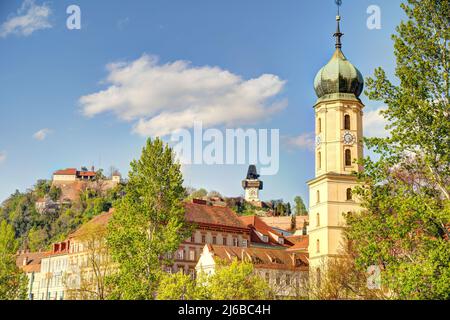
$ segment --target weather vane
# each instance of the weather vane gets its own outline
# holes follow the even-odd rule
[[[337,7],[338,11],[338,16],[339,14],[340,7],[342,4],[342,0],[335,0],[335,2],[338,8]]]
[[[342,0],[335,0],[336,5],[338,10],[336,18],[337,23],[337,27],[336,32],[333,36],[336,38],[336,43],[335,47],[337,48],[341,48],[342,47],[341,38],[343,35],[340,30],[340,25],[339,23],[341,19],[340,14],[340,7],[342,4]]]

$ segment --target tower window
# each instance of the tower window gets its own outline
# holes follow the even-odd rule
[[[351,151],[350,149],[346,149],[345,152],[345,166],[350,166],[352,165],[351,156]]]
[[[320,201],[320,192],[318,189],[316,193],[316,198],[318,204]]]
[[[352,200],[352,192],[351,188],[347,188],[346,191],[346,200]]]
[[[318,212],[316,215],[316,226],[319,227],[320,225],[320,215]]]
[[[321,169],[321,152],[318,152],[317,157],[317,163],[318,169]]]
[[[318,238],[316,241],[316,252],[319,253],[320,253],[320,241]]]
[[[322,132],[321,119],[322,118],[318,118],[318,124],[317,125],[318,129],[318,133],[321,133]]]
[[[350,130],[350,115],[345,115],[344,118],[344,129],[346,130]]]

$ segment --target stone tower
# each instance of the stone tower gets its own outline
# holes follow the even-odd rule
[[[245,199],[246,201],[257,205],[261,203],[261,202],[259,198],[259,190],[263,190],[263,182],[259,179],[260,175],[257,173],[256,166],[254,165],[250,165],[248,169],[247,175],[245,180],[242,181],[242,185],[245,191]]]

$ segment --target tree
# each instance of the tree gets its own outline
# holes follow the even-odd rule
[[[108,226],[108,233],[107,240],[110,247],[113,260],[118,264],[118,271],[110,280],[114,287],[111,298],[124,299],[155,299],[161,272],[162,264],[167,263],[162,257],[177,250],[180,243],[190,235],[190,227],[185,224],[183,200],[184,196],[183,180],[179,164],[175,162],[175,156],[171,148],[163,143],[161,139],[157,138],[154,140],[148,139],[142,151],[140,159],[131,162],[131,168],[125,196],[117,202],[116,209]]]
[[[196,281],[189,275],[185,274],[178,272],[174,274],[168,273],[163,274],[161,278],[157,292],[157,300],[192,300],[204,298],[201,293],[201,285],[197,285]]]
[[[52,186],[49,191],[49,196],[52,201],[56,201],[60,199],[62,192],[61,188],[60,188],[56,186]]]
[[[290,227],[293,232],[295,232],[297,227],[297,220],[295,215],[291,215],[291,225]]]
[[[273,298],[273,293],[268,283],[255,272],[253,264],[246,261],[241,262],[234,260],[231,264],[219,263],[218,267],[215,273],[208,278],[205,283],[208,299],[217,300],[264,300]]]
[[[7,300],[24,299],[26,296],[26,289],[28,281],[26,275],[16,266],[15,255],[19,244],[15,238],[13,227],[4,220],[0,224],[0,300]]]
[[[303,216],[308,214],[306,207],[301,196],[297,196],[294,198],[295,206],[294,211],[296,216]]]
[[[380,289],[370,289],[368,286],[368,275],[365,269],[363,269],[355,264],[355,257],[351,251],[341,252],[339,258],[329,258],[327,262],[322,261],[317,269],[312,271],[309,281],[303,284],[306,286],[310,299],[317,300],[348,300],[352,299],[363,300],[376,300],[389,298],[388,293]]]
[[[107,280],[110,275],[114,272],[115,267],[111,260],[108,246],[106,242],[106,226],[99,224],[88,224],[82,226],[82,232],[80,236],[76,238],[76,241],[82,244],[83,252],[79,258],[85,259],[85,263],[79,271],[75,274],[69,274],[65,280],[65,284],[68,299],[88,300],[103,300],[107,299],[111,289],[110,285]],[[73,281],[75,276],[76,281]]]
[[[382,113],[389,123],[386,129],[390,130],[388,137],[365,139],[366,145],[380,156],[378,160],[364,159],[361,163],[365,170],[358,175],[362,185],[355,192],[361,199],[363,210],[358,213],[350,213],[346,215],[348,238],[352,243],[357,254],[355,259],[357,267],[364,269],[371,265],[378,265],[382,270],[382,282],[397,299],[450,299],[450,245],[449,241],[450,209],[450,81],[449,77],[450,63],[449,45],[450,31],[449,25],[450,5],[449,1],[421,0],[408,0],[402,7],[409,19],[397,27],[397,33],[393,37],[397,65],[395,74],[398,78],[397,85],[389,81],[383,69],[376,69],[374,78],[367,79],[367,94],[370,99],[381,101],[387,106]]]
[[[217,197],[219,198],[223,198],[221,194],[217,191],[213,190],[211,191],[207,194],[208,199],[209,198]]]
[[[208,193],[206,189],[202,188],[199,189],[194,191],[190,194],[189,198],[194,199],[202,199],[206,197]]]
[[[291,216],[292,212],[291,205],[289,202],[286,204],[286,214],[287,216]]]
[[[286,209],[283,203],[283,202],[280,201],[276,206],[276,215],[279,216],[285,216],[286,214],[285,209]]]

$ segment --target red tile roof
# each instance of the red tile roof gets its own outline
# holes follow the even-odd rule
[[[76,231],[69,235],[69,239],[72,238],[80,237],[81,236],[85,233],[88,228],[95,226],[102,226],[106,227],[108,223],[111,218],[114,211],[114,209],[110,209],[110,211],[108,212],[103,213],[93,218],[76,230]]]
[[[21,253],[16,256],[16,265],[20,268],[25,272],[39,272],[40,270],[41,263],[41,259],[48,255],[50,253],[48,252],[28,252],[26,253]],[[26,263],[24,266],[24,259],[26,259]]]
[[[75,168],[66,168],[68,169],[59,170],[55,172],[54,171],[54,175],[76,175],[77,173],[77,169]]]
[[[96,172],[92,171],[79,171],[77,175],[81,177],[83,176],[92,177],[96,175]]]
[[[253,229],[264,235],[268,237],[269,241],[269,244],[280,246],[281,245],[278,241],[278,237],[286,239],[283,235],[264,222],[260,217],[256,216],[242,216],[238,218],[248,227],[253,230]],[[261,243],[267,243],[262,241],[258,235],[252,232],[251,239],[252,242]],[[286,246],[293,244],[285,241]]]
[[[203,224],[238,228],[245,230],[248,230],[247,226],[241,221],[234,211],[227,207],[215,206],[193,203],[184,203],[186,209],[185,216],[187,221],[199,224]]]
[[[306,251],[308,250],[309,240],[309,236],[307,235],[301,235],[297,236],[291,236],[286,238],[291,242],[295,244],[289,248],[287,249],[290,251]]]
[[[294,254],[282,249],[251,247],[246,248],[214,245],[208,245],[208,250],[214,254],[214,256],[222,260],[230,262],[236,259],[239,261],[251,261],[255,268],[272,269],[276,269],[306,271],[308,270],[308,254]]]
[[[185,215],[186,221],[200,225],[207,225],[211,227],[223,227],[236,228],[243,232],[249,232],[249,229],[230,208],[191,203],[184,203],[185,209]],[[112,216],[114,209],[111,209],[109,212],[101,214],[93,218],[71,234],[70,233],[69,238],[80,237],[89,226],[100,225],[107,225]]]

